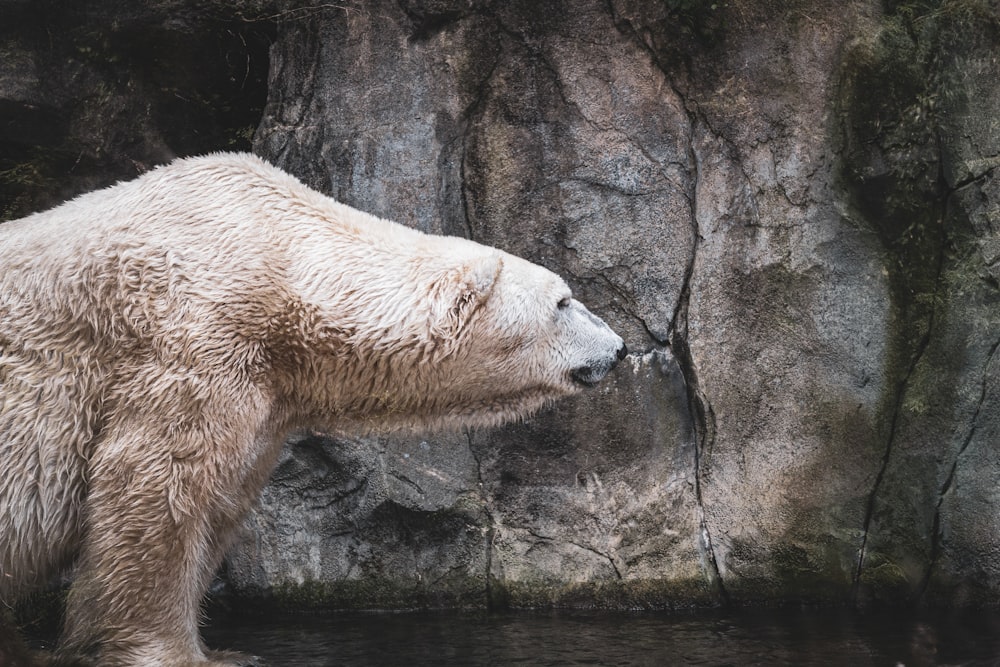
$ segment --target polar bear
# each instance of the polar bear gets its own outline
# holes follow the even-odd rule
[[[300,428],[347,432],[493,425],[526,416],[549,402],[600,381],[625,354],[623,340],[575,299],[564,282],[545,268],[469,240],[429,235],[343,206],[250,154],[218,154],[176,161],[135,179],[73,200],[52,210],[0,225],[0,584],[0,603],[73,571],[60,654],[102,665],[223,665],[240,661],[208,651],[199,638],[198,617],[202,597],[234,533],[269,476],[286,434]]]

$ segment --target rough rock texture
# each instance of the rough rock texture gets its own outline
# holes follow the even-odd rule
[[[241,11],[253,11],[254,2],[242,2],[243,10],[235,10],[224,1],[156,0],[136,4],[127,0],[0,0],[0,219],[15,218],[54,205],[74,195],[131,177],[177,156],[222,149],[248,149],[266,97],[267,50],[273,26],[240,20]]]
[[[527,257],[565,275],[579,297],[624,335],[633,354],[603,386],[521,424],[486,432],[334,440],[318,434],[291,442],[227,566],[226,578],[235,596],[264,597],[295,607],[534,606],[662,607],[770,602],[995,604],[1000,597],[1000,358],[1000,120],[1000,7],[995,0],[704,1],[696,0],[375,0],[231,7],[225,3],[155,2],[143,11],[97,0],[80,6],[69,38],[50,48],[43,37],[68,19],[54,12],[45,26],[15,31],[0,19],[0,43],[12,66],[0,72],[0,204],[8,217],[59,193],[122,175],[160,150],[180,154],[222,147],[266,86],[267,103],[253,138],[254,151],[349,204],[426,230],[466,236]],[[244,39],[251,63],[261,59],[260,39],[272,39],[267,83],[219,87],[234,75],[211,51],[228,30]],[[208,89],[202,142],[170,125],[169,98]],[[138,65],[134,49],[147,33],[159,37],[164,68]],[[9,170],[53,153],[38,179],[14,184]],[[107,33],[112,55],[66,56]],[[25,1],[0,0],[0,12],[36,22]],[[196,67],[172,44],[201,45]],[[88,129],[86,119],[112,111],[119,120]],[[63,141],[88,158],[74,167]]]

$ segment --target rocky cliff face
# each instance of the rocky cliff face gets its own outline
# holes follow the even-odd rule
[[[231,33],[249,44],[243,52],[260,61],[260,35],[271,41],[265,103],[253,140],[254,151],[350,205],[429,231],[470,237],[539,262],[565,276],[578,296],[626,337],[632,355],[603,386],[518,426],[442,436],[333,440],[318,436],[291,442],[227,566],[227,580],[238,595],[269,596],[295,606],[375,607],[525,605],[652,607],[784,601],[986,604],[1000,596],[1000,509],[998,431],[1000,312],[999,108],[1000,10],[992,0],[797,2],[371,0],[233,8],[162,2],[125,25],[204,49]],[[46,64],[69,82],[52,93],[28,65],[0,73],[0,117],[19,128],[32,105],[48,99],[54,128],[78,128],[68,100],[98,86],[118,81],[111,97],[137,146],[73,129],[113,156],[86,173],[113,174],[161,144],[177,154],[226,146],[228,116],[210,116],[219,130],[203,143],[171,133],[161,66],[138,67],[130,54],[110,63]],[[208,53],[216,74],[198,73],[168,46],[159,52],[183,98],[187,75],[245,111],[254,105],[215,82],[235,76]],[[0,28],[8,51],[30,65],[53,57],[41,40]],[[3,205],[38,201],[44,187],[12,185],[8,167],[0,179],[10,195]],[[76,182],[75,171],[56,161],[46,183]],[[3,0],[0,9],[29,21],[26,2]],[[125,11],[109,1],[92,3],[89,16]],[[52,143],[48,122],[28,125]]]

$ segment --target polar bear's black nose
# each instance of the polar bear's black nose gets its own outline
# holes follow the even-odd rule
[[[621,347],[618,350],[616,354],[618,360],[620,361],[624,359],[628,354],[627,346],[623,343]]]

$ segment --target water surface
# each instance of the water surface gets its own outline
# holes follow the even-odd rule
[[[215,614],[203,631],[208,645],[218,648],[235,648],[262,656],[275,666],[360,666],[423,665],[467,667],[516,665],[547,666],[568,665],[661,666],[679,665],[731,666],[827,665],[923,667],[933,665],[1000,665],[1000,613],[864,613],[821,610],[743,610],[734,612],[648,613],[582,612],[527,612],[488,614],[482,612],[348,613],[326,615],[253,617]]]

